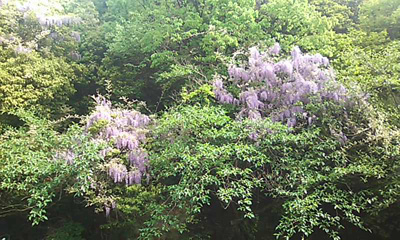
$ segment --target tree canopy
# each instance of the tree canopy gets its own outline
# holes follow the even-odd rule
[[[61,240],[70,239],[324,239],[394,239],[400,232],[400,147],[400,78],[399,0],[377,0],[128,0],[0,0],[0,238]]]

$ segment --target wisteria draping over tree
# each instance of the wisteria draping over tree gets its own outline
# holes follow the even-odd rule
[[[349,95],[346,89],[343,85],[336,81],[334,73],[330,67],[328,58],[324,57],[320,54],[311,55],[302,53],[299,47],[295,47],[291,52],[291,58],[279,60],[280,47],[277,42],[269,51],[262,53],[255,47],[251,47],[248,62],[237,65],[231,65],[228,70],[230,78],[226,81],[219,77],[214,83],[215,88],[214,92],[217,99],[220,103],[238,105],[241,109],[239,117],[248,117],[249,119],[256,120],[265,117],[269,117],[274,121],[282,122],[293,128],[300,121],[306,122],[310,125],[316,116],[307,111],[307,104],[312,103],[318,103],[326,101],[334,101],[338,104],[349,105]],[[228,91],[231,86],[239,88],[240,92],[237,97]]]
[[[95,111],[90,115],[86,126],[86,130],[95,134],[94,136],[95,140],[110,143],[112,147],[102,150],[101,155],[107,159],[112,154],[113,148],[117,149],[120,154],[124,154],[128,159],[128,164],[118,156],[118,158],[110,157],[106,164],[108,175],[112,178],[115,183],[119,183],[123,182],[127,185],[140,184],[144,176],[148,178],[147,171],[148,158],[146,152],[142,146],[146,141],[146,127],[150,121],[149,117],[136,111],[130,110],[112,109],[111,102],[99,95],[96,99],[97,106]]]
[[[96,105],[95,110],[87,117],[85,129],[86,134],[90,135],[93,143],[104,147],[98,154],[102,157],[102,161],[96,163],[91,166],[90,174],[86,177],[90,181],[89,188],[78,188],[82,183],[78,182],[76,186],[71,189],[72,192],[77,192],[86,198],[91,203],[100,209],[104,208],[107,217],[111,211],[117,207],[116,200],[111,191],[113,184],[122,184],[126,186],[130,186],[134,184],[140,184],[144,181],[149,182],[150,178],[148,171],[148,156],[147,151],[143,147],[146,142],[147,128],[150,121],[149,117],[137,111],[116,108],[112,106],[111,102],[99,94],[95,99]],[[74,165],[70,158],[74,153],[65,152],[67,163]],[[104,179],[105,174],[108,178]]]
[[[111,192],[114,185],[130,186],[136,184],[140,185],[144,180],[147,184],[150,181],[148,156],[147,152],[144,148],[147,139],[148,127],[150,121],[149,117],[137,111],[117,108],[113,107],[110,101],[101,95],[93,97],[96,104],[94,111],[85,120],[86,123],[82,133],[93,146],[97,146],[100,150],[95,154],[99,159],[95,158],[85,163],[88,159],[75,151],[73,147],[66,147],[61,151],[57,151],[54,156],[55,160],[63,162],[80,173],[76,176],[75,183],[67,190],[85,198],[89,205],[94,205],[101,211],[103,209],[108,217],[112,209],[116,209],[117,205],[115,200],[116,196]],[[84,147],[86,144],[77,139],[74,145]]]

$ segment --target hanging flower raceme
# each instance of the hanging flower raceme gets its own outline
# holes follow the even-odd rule
[[[45,16],[41,15],[37,17],[37,19],[40,25],[47,28],[52,26],[56,26],[60,27],[64,26],[68,26],[72,25],[79,24],[82,22],[81,18],[72,16]]]
[[[223,85],[222,80],[219,79],[215,81],[214,86],[215,88],[214,93],[218,101],[222,103],[231,104],[237,104],[240,102],[231,95],[233,94],[231,94],[223,88]]]
[[[299,47],[295,47],[291,53],[291,58],[275,61],[281,50],[277,43],[265,53],[261,53],[254,47],[249,49],[249,56],[247,64],[239,65],[231,65],[228,70],[230,81],[224,84],[221,79],[217,79],[214,83],[214,91],[216,98],[220,103],[240,105],[242,109],[239,113],[240,118],[246,117],[250,119],[255,120],[265,117],[269,117],[276,122],[278,121],[286,124],[290,127],[294,127],[301,119],[311,124],[316,117],[306,111],[305,106],[313,101],[334,101],[338,103],[345,103],[348,99],[346,89],[334,79],[334,75],[331,69],[329,69],[329,60],[320,54],[312,55],[302,53]],[[226,84],[233,84],[241,90],[237,100],[224,86]]]
[[[136,111],[113,108],[110,102],[101,96],[95,98],[97,105],[95,111],[89,116],[86,127],[86,131],[95,132],[95,138],[99,139],[103,141],[112,143],[114,149],[118,150],[119,153],[126,156],[128,164],[116,159],[111,159],[107,166],[108,170],[108,174],[114,181],[114,183],[124,183],[127,185],[140,184],[143,177],[147,175],[147,169],[148,157],[146,152],[141,146],[146,140],[146,126],[151,122],[149,117]],[[100,154],[105,157],[112,151],[112,148],[102,150]]]

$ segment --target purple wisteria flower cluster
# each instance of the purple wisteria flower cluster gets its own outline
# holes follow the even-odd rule
[[[147,116],[136,111],[112,108],[111,103],[102,96],[99,96],[95,98],[97,105],[95,111],[90,115],[85,129],[89,132],[91,128],[95,128],[99,124],[103,124],[100,130],[95,137],[100,140],[112,143],[113,147],[103,150],[100,154],[105,157],[115,149],[128,157],[129,165],[117,159],[112,159],[107,163],[108,173],[115,183],[124,183],[127,185],[140,184],[144,176],[148,176],[147,169],[148,156],[144,149],[140,145],[146,142],[146,127],[150,122],[150,118]]]
[[[295,47],[291,52],[291,58],[278,61],[274,61],[281,50],[279,44],[275,44],[268,52],[260,53],[256,47],[251,48],[247,63],[241,66],[235,65],[231,65],[228,70],[230,81],[225,84],[233,84],[241,89],[241,91],[238,97],[234,97],[225,87],[224,83],[221,79],[217,79],[214,83],[214,91],[216,98],[220,103],[237,105],[241,107],[239,118],[247,117],[253,120],[261,119],[263,117],[270,117],[272,121],[285,123],[288,127],[293,127],[298,123],[299,119],[305,119],[310,125],[316,117],[306,111],[305,105],[309,104],[312,100],[322,102],[330,100],[340,103],[348,100],[346,89],[334,79],[334,75],[332,71],[329,67],[329,60],[325,57],[319,54],[311,55],[302,53],[299,47]]]

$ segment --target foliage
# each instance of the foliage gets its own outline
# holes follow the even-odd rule
[[[108,2],[109,6],[106,19],[112,19],[116,21],[105,22],[104,27],[107,31],[106,37],[108,50],[104,58],[101,73],[103,79],[102,86],[105,79],[110,80],[116,96],[128,96],[146,100],[153,105],[159,100],[154,96],[161,97],[161,102],[166,102],[173,92],[179,90],[184,86],[191,89],[202,84],[216,73],[226,73],[225,65],[233,52],[256,44],[260,42],[270,44],[275,40],[280,41],[285,49],[291,48],[294,44],[298,44],[308,49],[320,49],[322,41],[328,41],[330,26],[327,19],[323,18],[304,1],[294,5],[289,1],[274,1],[262,4],[260,11],[255,6],[255,0],[246,0],[180,1],[172,0],[159,2],[153,1],[143,1],[131,2],[114,0]]]
[[[24,112],[16,114],[26,122],[27,126],[16,130],[9,130],[2,135],[3,140],[0,146],[0,153],[1,167],[0,174],[2,181],[0,186],[3,191],[2,198],[2,215],[12,214],[16,212],[30,211],[29,217],[35,225],[46,219],[46,208],[53,203],[56,196],[64,191],[85,197],[89,205],[95,205],[101,209],[105,209],[108,216],[111,208],[115,208],[115,202],[112,197],[109,178],[105,178],[108,174],[116,184],[123,182],[128,185],[140,183],[142,178],[146,176],[146,168],[147,154],[138,144],[145,141],[146,130],[142,127],[148,124],[150,119],[146,116],[134,111],[111,109],[111,104],[99,96],[97,110],[88,119],[86,130],[73,125],[67,132],[60,134],[52,129],[52,124],[45,120],[39,120]],[[8,201],[16,202],[7,206]],[[124,164],[128,165],[128,171]]]
[[[164,183],[166,187],[163,205],[170,206],[163,210],[157,207],[158,214],[152,213],[151,226],[157,230],[146,228],[146,233],[153,232],[154,236],[162,236],[163,231],[173,230],[177,220],[182,224],[194,224],[201,219],[196,219],[206,206],[212,203],[211,199],[216,198],[225,209],[233,206],[240,211],[243,218],[253,218],[258,214],[252,210],[258,193],[285,200],[283,207],[284,213],[277,228],[277,235],[289,238],[298,232],[306,237],[312,234],[316,227],[326,231],[333,239],[338,239],[338,233],[344,220],[364,229],[358,212],[365,211],[376,203],[379,194],[371,192],[368,184],[375,184],[374,179],[380,179],[384,176],[392,176],[397,170],[384,167],[397,159],[399,152],[395,147],[381,153],[386,155],[375,155],[385,145],[382,141],[390,141],[391,137],[381,139],[370,134],[370,147],[368,151],[357,149],[368,143],[355,137],[349,138],[344,147],[333,133],[326,135],[322,128],[306,128],[296,134],[285,127],[268,119],[264,120],[238,122],[228,117],[221,108],[212,107],[188,106],[179,108],[164,115],[154,133],[159,140],[152,144],[152,167],[155,181]],[[255,131],[261,136],[255,141],[250,137]],[[355,128],[349,122],[342,129]],[[382,134],[386,134],[392,130],[383,130]],[[165,217],[171,207],[169,219]],[[346,124],[343,119],[337,123]],[[186,229],[175,227],[179,231]],[[399,141],[397,134],[394,141]],[[390,146],[395,146],[393,141]],[[382,161],[382,156],[387,160]]]
[[[284,51],[288,51],[293,47],[297,45],[308,51],[314,50],[318,50],[329,56],[331,49],[323,49],[331,39],[331,34],[332,24],[328,18],[324,17],[316,10],[314,6],[307,2],[309,1],[273,0],[264,5],[261,6],[260,13],[259,23],[265,34],[270,34],[273,40],[280,43]]]
[[[21,212],[29,212],[29,218],[32,222],[35,225],[47,219],[46,213],[46,209],[56,202],[57,195],[61,194],[67,186],[73,184],[74,177],[79,176],[79,167],[86,167],[81,165],[76,168],[71,167],[68,163],[74,159],[96,159],[97,144],[88,141],[88,137],[82,134],[81,130],[75,127],[66,133],[61,135],[54,130],[49,122],[45,120],[39,120],[30,114],[22,112],[18,114],[26,123],[27,125],[16,130],[11,129],[1,136],[0,149],[0,178],[1,200],[0,205],[1,209],[0,214],[4,216]],[[68,149],[75,152],[74,156],[68,153]]]
[[[183,1],[170,0],[159,3],[155,1],[147,1],[131,3],[116,0],[109,2],[109,15],[120,20],[116,22],[106,22],[108,45],[107,57],[103,60],[103,79],[110,79],[113,85],[114,93],[118,96],[129,96],[144,99],[153,104],[159,100],[154,96],[160,96],[161,92],[167,97],[190,79],[192,84],[197,79],[201,79],[212,74],[222,61],[224,54],[239,46],[239,41],[244,41],[249,38],[254,41],[259,35],[244,35],[242,29],[250,29],[255,33],[257,26],[255,20],[255,13],[251,6],[255,3],[249,0],[231,1],[220,0],[210,1]],[[130,13],[120,8],[132,9]],[[154,99],[148,99],[149,94]],[[125,6],[129,4],[134,6]]]
[[[83,226],[77,223],[71,222],[67,222],[61,227],[55,230],[55,232],[49,235],[46,239],[47,240],[83,240],[85,239],[81,237],[81,235],[84,230]]]
[[[41,58],[38,53],[22,54],[13,57],[11,52],[4,49],[0,49],[3,58],[0,62],[0,107],[2,112],[5,113],[17,108],[21,108],[30,109],[35,108],[42,113],[47,114],[51,113],[59,114],[63,113],[63,108],[67,107],[68,100],[75,91],[73,84],[76,80],[76,76],[73,68],[61,58],[54,57],[50,58]],[[64,111],[69,111],[66,109]]]
[[[22,107],[29,108],[35,104],[46,113],[53,113],[52,117],[57,117],[80,108],[79,104],[75,103],[71,104],[68,100],[75,94],[74,99],[79,100],[80,88],[89,82],[85,75],[89,75],[89,67],[78,63],[81,58],[78,47],[85,36],[81,33],[95,27],[97,15],[90,1],[62,1],[52,0],[44,2],[32,0],[21,2],[13,0],[3,2],[0,11],[0,32],[1,62],[5,64],[2,68],[2,84],[11,86],[5,87],[1,101],[17,101],[13,103],[6,103],[8,106],[2,106],[4,111],[10,108]],[[21,106],[23,100],[25,105]]]
[[[335,84],[321,67],[327,60],[321,56],[304,55],[296,48],[292,53],[293,61],[282,60],[274,65],[271,56],[278,53],[279,46],[275,45],[268,54],[262,55],[255,48],[251,49],[248,66],[231,66],[229,71],[232,83],[241,88],[240,99],[236,99],[223,88],[223,83],[219,78],[215,83],[215,96],[220,103],[240,105],[242,109],[237,113],[239,121],[235,121],[220,109],[213,107],[181,107],[163,116],[155,132],[158,140],[152,144],[154,158],[151,163],[156,182],[165,182],[167,198],[164,203],[177,210],[178,216],[172,215],[173,219],[165,218],[165,210],[158,214],[152,214],[152,227],[159,230],[147,230],[160,237],[169,221],[175,223],[182,215],[187,217],[179,221],[183,224],[195,224],[199,213],[215,198],[227,208],[234,203],[244,218],[255,218],[256,214],[252,209],[255,193],[260,192],[270,197],[286,199],[282,206],[284,213],[277,228],[277,236],[288,238],[299,233],[305,237],[310,236],[318,227],[334,239],[340,239],[339,231],[344,220],[362,229],[366,229],[358,213],[379,207],[382,203],[390,200],[379,192],[382,177],[392,178],[398,166],[395,161],[400,152],[395,148],[382,149],[383,146],[395,146],[399,140],[398,130],[392,129],[383,123],[378,128],[377,121],[383,121],[376,117],[366,103],[356,97],[351,98],[342,86]],[[296,126],[296,111],[292,117],[292,106],[304,109],[298,113],[303,117],[302,113],[315,114],[309,123],[316,120],[318,128],[300,124],[293,132],[278,124],[273,124],[268,118],[277,121],[285,120],[289,127]],[[308,90],[295,101],[296,96],[288,85],[301,81],[301,86],[293,85],[293,91],[302,92],[302,86],[308,86]],[[346,108],[340,107],[341,101],[353,101]],[[277,99],[259,99],[262,93]],[[270,101],[268,111],[263,108],[268,104],[260,101]],[[249,116],[250,122],[243,120],[243,116]],[[386,168],[387,164],[395,164],[393,168]],[[362,148],[367,141],[369,149]],[[393,130],[394,135],[386,135]],[[313,81],[316,87],[309,86]],[[296,106],[297,101],[303,103]],[[268,117],[265,121],[261,116]],[[165,227],[157,228],[160,224]],[[176,228],[181,231],[186,229]]]
[[[352,31],[346,35],[338,35],[335,41],[337,51],[335,54],[335,58],[332,63],[336,70],[338,80],[348,86],[354,85],[356,82],[364,91],[370,95],[370,102],[381,109],[391,114],[389,118],[395,123],[399,124],[399,112],[398,105],[400,100],[399,95],[399,60],[400,54],[398,41],[390,41],[384,33],[368,33],[361,31]]]
[[[119,188],[117,192],[118,196],[116,203],[117,207],[109,217],[109,222],[101,227],[110,231],[111,233],[118,234],[128,239],[138,239],[142,232],[142,236],[154,234],[154,231],[148,232],[150,228],[146,229],[147,224],[150,224],[147,221],[152,213],[156,212],[156,209],[162,209],[166,210],[167,206],[160,204],[160,200],[162,189],[162,185],[153,185],[151,186],[136,184],[125,187]],[[167,233],[163,237],[167,238],[173,235]],[[182,237],[182,235],[177,235],[174,237]],[[173,231],[170,227],[168,231]]]
[[[211,195],[217,196],[221,202],[227,207],[233,202],[237,203],[240,210],[248,217],[254,217],[251,208],[252,190],[260,184],[259,180],[253,178],[251,169],[242,169],[238,167],[239,162],[235,156],[239,155],[247,156],[255,153],[254,148],[246,143],[247,136],[242,134],[240,126],[234,124],[221,108],[212,107],[188,106],[171,111],[163,116],[154,132],[154,136],[159,140],[153,142],[151,156],[152,174],[155,182],[161,182],[165,184],[161,199],[168,208],[163,209],[159,207],[154,209],[149,224],[153,229],[146,228],[142,235],[151,233],[158,237],[164,232],[173,230],[182,231],[186,230],[186,224],[196,223],[195,215],[201,212],[202,207],[210,204]],[[231,142],[234,138],[236,143]]]
[[[400,5],[399,1],[395,0],[367,0],[362,3],[360,10],[360,26],[367,31],[378,32],[384,31],[386,30],[391,38],[400,38],[400,26],[399,28],[400,20]]]
[[[15,225],[28,218],[32,224],[41,226],[27,230],[39,239],[119,239],[330,239],[349,238],[388,239],[398,235],[400,187],[399,171],[400,143],[399,81],[398,2],[393,0],[139,0],[59,0],[37,1],[0,0],[0,233],[5,229],[3,222]],[[15,235],[7,230],[14,238],[26,239],[24,231]],[[94,102],[89,98],[97,92],[105,94],[106,98],[98,94]],[[157,112],[151,117],[140,112],[138,107],[147,112]],[[139,103],[130,99],[146,100],[146,104]],[[84,116],[64,117],[70,113]],[[80,212],[76,216],[70,208]]]
[[[206,84],[205,84],[201,86],[196,90],[190,92],[185,88],[182,89],[181,98],[182,96],[182,101],[185,103],[199,103],[210,104],[211,100],[216,97],[215,96],[212,85]]]
[[[398,60],[399,61],[398,41],[393,41],[389,42],[387,38],[381,33],[367,33],[359,31],[355,31],[345,36],[341,36],[336,40],[338,43],[338,56],[333,63],[338,70],[338,76],[343,82],[352,81],[357,82],[366,87],[366,91],[370,92],[385,91],[389,88],[398,89],[399,84],[398,80],[399,72]]]
[[[328,19],[332,20],[334,30],[338,33],[346,33],[352,28],[356,27],[356,25],[359,21],[359,6],[362,0],[310,0],[309,3],[314,6],[315,6],[317,11],[321,13],[322,16],[328,17]]]

